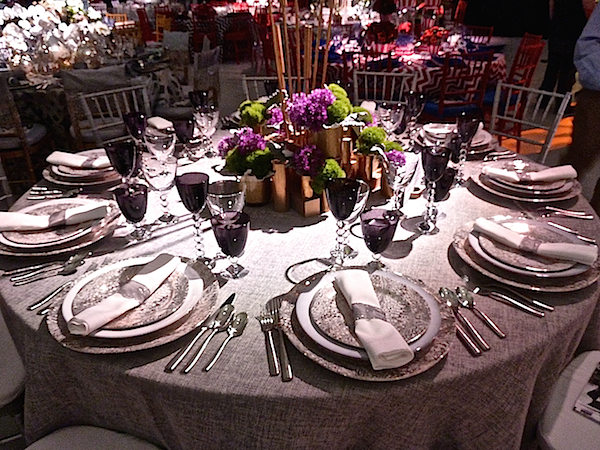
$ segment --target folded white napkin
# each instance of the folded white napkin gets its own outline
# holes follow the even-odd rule
[[[48,156],[46,160],[49,164],[58,165],[62,165],[74,168],[93,169],[102,169],[111,167],[110,159],[107,156],[91,157],[59,151],[54,151]]]
[[[561,243],[545,243],[538,240],[524,236],[488,219],[480,218],[475,221],[473,230],[479,232],[500,243],[513,248],[537,254],[541,256],[562,260],[574,261],[583,264],[590,265],[594,263],[598,256],[598,249],[596,245],[585,244]]]
[[[577,171],[570,165],[564,165],[541,170],[537,172],[518,172],[511,170],[488,166],[483,167],[482,173],[491,177],[506,181],[515,183],[528,182],[549,182],[563,180],[573,179],[577,177]]]
[[[152,294],[178,267],[181,263],[180,258],[166,254],[159,254],[154,260],[143,266],[139,272],[128,282],[121,287],[118,292],[108,297],[97,304],[81,312],[69,320],[67,324],[70,334],[86,336],[128,311],[138,306]]]
[[[372,366],[376,370],[395,368],[402,366],[410,362],[414,357],[414,353],[402,336],[394,326],[385,320],[385,316],[382,310],[367,272],[362,270],[353,269],[338,272],[335,277],[335,282],[352,308],[355,321],[355,333],[366,351]]]
[[[40,231],[61,226],[72,225],[89,221],[105,217],[108,212],[108,207],[109,203],[105,201],[94,202],[53,213],[49,215],[34,215],[16,212],[0,212],[0,231]]]
[[[161,117],[156,116],[149,118],[147,121],[148,126],[163,131],[168,129],[172,129],[174,126],[172,122],[168,120]]]

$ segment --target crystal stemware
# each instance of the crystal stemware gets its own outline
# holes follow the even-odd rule
[[[425,179],[427,186],[427,196],[428,202],[422,221],[416,225],[421,234],[428,235],[435,234],[440,230],[436,227],[437,219],[437,209],[434,203],[435,199],[436,184],[445,174],[451,151],[447,148],[438,144],[424,146],[421,153]]]
[[[167,195],[169,190],[173,187],[177,168],[177,159],[173,156],[169,156],[163,160],[149,154],[144,154],[143,157],[142,171],[146,180],[153,189],[158,192],[163,213],[158,219],[162,223],[170,223],[175,221],[175,216],[169,212]]]
[[[339,178],[329,181],[326,185],[326,195],[330,210],[337,221],[337,230],[336,245],[331,252],[334,262],[333,270],[336,270],[342,267],[345,259],[347,259],[352,251],[348,244],[349,225],[360,215],[366,204],[370,190],[368,184],[361,180],[343,178]]]
[[[207,203],[211,215],[216,216],[223,216],[228,213],[241,213],[243,209],[245,201],[245,190],[243,184],[235,180],[221,180],[209,184],[208,188]]]
[[[376,110],[376,114],[378,121],[389,137],[393,137],[397,129],[404,117],[404,106],[405,105],[385,102],[378,105]]]
[[[211,137],[216,131],[215,127],[219,117],[219,112],[215,105],[210,105],[197,109],[194,113],[194,118],[196,126],[200,134],[199,136],[200,142],[200,149],[203,155],[207,157],[211,157],[215,156],[213,147]]]
[[[473,138],[477,132],[479,125],[482,121],[482,114],[480,110],[470,113],[462,112],[457,119],[457,135],[460,148],[458,159],[458,172],[456,178],[457,184],[462,184],[465,182],[464,173],[464,167]]]
[[[148,186],[138,183],[120,185],[113,189],[113,195],[122,213],[130,224],[134,225],[134,230],[128,237],[134,241],[141,241],[147,239],[150,235],[150,231],[144,228],[142,224],[147,208]]]
[[[160,131],[146,131],[144,138],[147,147],[150,152],[160,160],[164,160],[168,157],[173,155],[175,150],[176,137],[175,132],[167,133]]]
[[[380,261],[381,255],[388,247],[392,241],[399,221],[401,216],[399,212],[383,209],[372,209],[362,213],[360,217],[361,221],[361,228],[364,240],[367,247],[372,253],[373,260],[370,264],[378,268],[384,267],[384,264]]]
[[[181,199],[185,207],[193,214],[195,231],[195,240],[196,244],[197,260],[204,262],[208,267],[215,263],[204,257],[205,253],[201,225],[201,213],[205,206],[208,186],[208,175],[198,172],[189,172],[176,176],[175,183]]]
[[[250,217],[245,213],[226,213],[222,215],[212,217],[211,222],[212,228],[219,247],[228,258],[231,264],[226,270],[220,273],[225,278],[237,279],[243,277],[248,274],[248,270],[239,264],[238,259],[243,253],[247,239],[250,221]]]
[[[178,120],[173,122],[176,135],[178,140],[183,146],[183,153],[179,156],[186,156],[192,160],[197,160],[195,153],[195,150],[200,142],[196,139],[194,139],[195,123],[193,120]]]
[[[405,103],[405,114],[408,120],[406,133],[410,141],[410,148],[413,149],[415,137],[417,121],[423,110],[425,105],[426,99],[424,94],[420,94],[414,91],[410,91],[406,96]]]
[[[138,158],[139,156],[134,141],[130,139],[127,140],[111,142],[107,143],[104,148],[114,170],[121,175],[123,183],[129,182],[138,167]]]
[[[140,144],[142,142],[147,126],[147,116],[143,112],[136,111],[123,114],[123,119],[129,133],[136,143]]]

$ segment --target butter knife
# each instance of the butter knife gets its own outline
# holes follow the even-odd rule
[[[173,372],[176,368],[183,360],[202,336],[209,330],[209,326],[214,320],[220,311],[225,307],[232,304],[235,298],[236,293],[232,293],[222,304],[218,310],[197,325],[200,329],[186,347],[182,348],[178,354],[171,360],[165,368],[165,372]]]

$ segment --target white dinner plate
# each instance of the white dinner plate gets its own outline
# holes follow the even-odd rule
[[[310,307],[312,301],[315,295],[323,288],[334,281],[335,273],[328,273],[309,291],[301,293],[298,298],[295,308],[296,316],[300,325],[307,335],[316,343],[328,350],[340,355],[356,359],[368,360],[365,350],[343,345],[324,336],[315,326],[311,318]],[[434,297],[430,294],[421,286],[407,278],[390,272],[380,271],[376,271],[372,274],[389,278],[417,292],[425,301],[429,307],[430,313],[430,321],[426,331],[420,338],[409,344],[411,348],[416,352],[429,346],[439,331],[441,323],[441,317],[439,309],[439,304]]]
[[[177,270],[183,270],[183,274],[187,279],[187,291],[183,300],[175,310],[162,319],[142,326],[133,326],[127,329],[101,329],[89,335],[90,337],[99,338],[118,339],[142,336],[155,332],[175,323],[187,315],[202,297],[204,282],[198,273],[190,265],[183,263]],[[83,278],[70,290],[62,304],[62,316],[67,323],[74,315],[74,307],[77,301],[81,301],[77,294],[88,284],[108,273],[119,269],[138,265],[139,266],[146,264],[154,259],[154,257],[143,257],[121,261],[105,267]],[[96,304],[111,293],[107,288],[107,293],[102,293],[91,303]],[[149,301],[151,305],[153,301],[152,296],[136,309],[144,308],[144,303]],[[158,289],[153,295],[161,295]],[[138,311],[133,310],[138,315]],[[102,290],[101,286],[98,291]]]
[[[491,143],[493,138],[491,134],[487,131],[482,129],[477,132],[473,138],[471,145],[471,149],[482,147],[488,147]]]

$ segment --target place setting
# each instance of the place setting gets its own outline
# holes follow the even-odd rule
[[[65,347],[82,353],[101,354],[116,354],[152,348],[171,342],[195,330],[216,310],[219,286],[215,276],[200,262],[167,254],[161,254],[155,257],[144,257],[129,259],[110,264],[85,274],[68,290],[63,301],[53,305],[47,315],[47,324],[50,334]]]
[[[520,159],[513,159],[509,161],[502,160],[482,163],[474,167],[470,177],[476,185],[484,190],[501,198],[529,203],[552,203],[572,199],[581,193],[581,186],[577,180],[577,173],[573,167],[569,165],[549,168],[537,163]]]
[[[42,171],[43,178],[52,183],[59,186],[104,189],[119,183],[120,177],[113,167],[104,149],[93,149],[91,150],[85,150],[75,154],[61,151],[55,151],[48,156],[46,160],[50,165]]]
[[[570,292],[585,288],[596,282],[600,276],[598,261],[598,247],[594,244],[583,241],[574,234],[544,222],[519,216],[496,216],[489,218],[480,218],[464,225],[454,234],[452,246],[463,261],[474,270],[502,284],[531,291],[546,292]]]
[[[0,254],[7,256],[48,256],[71,252],[85,248],[110,235],[117,228],[119,213],[119,209],[114,201],[78,197],[65,199],[55,199],[40,201],[16,211],[8,212],[0,212],[1,221],[0,230]]]

